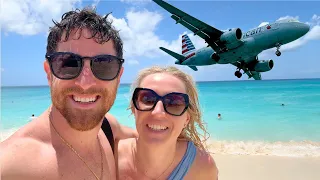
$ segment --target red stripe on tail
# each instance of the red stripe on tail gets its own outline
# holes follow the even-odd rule
[[[186,49],[182,51],[182,55],[183,54],[189,50],[187,49]]]
[[[190,58],[196,54],[194,52],[190,54],[186,57],[186,59]]]

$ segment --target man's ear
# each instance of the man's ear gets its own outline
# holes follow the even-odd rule
[[[117,80],[118,87],[120,85],[120,81],[124,68],[125,67],[121,67]]]
[[[44,63],[44,69],[47,75],[47,78],[49,86],[51,87],[52,78],[51,80],[52,77],[50,67],[48,61],[45,60]]]
[[[119,78],[120,80],[123,73],[124,69],[124,67],[121,67],[119,74]]]

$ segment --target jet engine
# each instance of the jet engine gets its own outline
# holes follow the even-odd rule
[[[257,61],[257,62],[254,67],[254,71],[260,72],[264,72],[269,71],[273,68],[274,64],[273,60],[269,59],[271,60],[261,60]]]
[[[240,28],[232,28],[234,29],[229,29],[229,30],[225,32],[220,36],[220,40],[221,42],[225,42],[228,49],[232,49],[237,47],[241,44],[242,32]]]

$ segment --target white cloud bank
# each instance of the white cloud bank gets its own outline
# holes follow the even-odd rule
[[[13,32],[22,35],[33,35],[45,32],[49,29],[47,28],[52,25],[52,19],[60,19],[63,12],[71,9],[78,3],[80,3],[80,0],[55,0],[57,1],[49,0],[6,0],[2,2],[0,20],[3,32]]]

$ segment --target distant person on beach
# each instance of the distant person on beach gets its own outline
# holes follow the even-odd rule
[[[37,118],[33,113],[30,118],[30,120],[36,119]]]
[[[60,22],[54,22],[54,27],[50,28],[47,41],[47,49],[44,64],[44,68],[50,89],[52,105],[36,119],[30,122],[0,144],[1,180],[12,179],[62,179],[75,180],[84,179],[89,180],[98,179],[116,179],[116,164],[117,144],[120,139],[138,137],[136,130],[120,125],[112,115],[108,113],[114,102],[123,70],[123,45],[118,33],[106,16],[102,17],[96,13],[94,9],[86,8],[85,9],[66,12]]]
[[[218,171],[215,162],[205,147],[202,137],[198,130],[201,130],[205,136],[207,132],[201,119],[201,111],[199,105],[198,95],[196,87],[192,77],[174,67],[160,68],[162,67],[151,67],[141,71],[132,86],[132,97],[129,109],[130,108],[134,116],[139,138],[133,138],[119,141],[119,169],[120,179],[170,179],[178,180],[182,179],[217,180],[218,176]]]
[[[219,121],[221,118],[221,114],[219,112],[218,117]]]

